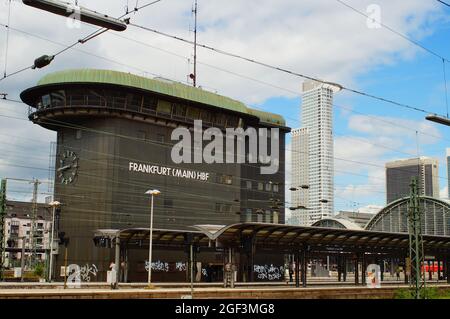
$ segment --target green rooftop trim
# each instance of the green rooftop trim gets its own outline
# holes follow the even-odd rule
[[[280,115],[247,108],[247,106],[241,102],[221,95],[216,94],[176,82],[153,79],[143,77],[132,74],[117,71],[96,69],[76,69],[72,70],[66,70],[52,73],[45,76],[36,84],[40,86],[67,83],[92,83],[118,85],[140,89],[195,102],[213,106],[235,112],[247,114],[259,117],[260,121],[267,124],[285,126],[285,120]]]
[[[285,126],[285,121],[284,119],[281,115],[273,113],[263,111],[249,108],[247,108],[247,113],[256,116],[260,119],[261,122],[269,124],[281,126]]]

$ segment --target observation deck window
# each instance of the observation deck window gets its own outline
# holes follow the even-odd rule
[[[157,108],[157,112],[160,113],[167,114],[171,114],[172,106],[171,108],[171,103],[167,101],[162,100],[158,100]]]

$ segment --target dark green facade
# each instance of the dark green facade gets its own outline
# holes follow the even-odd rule
[[[226,225],[242,221],[284,223],[284,161],[285,133],[289,131],[281,117],[274,114],[249,109],[243,104],[225,97],[177,83],[147,79],[125,73],[100,70],[71,70],[47,75],[34,87],[24,91],[20,98],[35,109],[29,118],[35,123],[58,132],[55,180],[55,199],[62,203],[61,215],[58,227],[69,237],[68,262],[82,266],[94,264],[98,270],[97,278],[91,280],[104,280],[110,263],[114,258],[114,249],[96,248],[92,240],[96,229],[148,228],[150,221],[150,196],[143,194],[149,189],[161,190],[154,203],[154,229],[193,230],[191,226],[201,224]],[[192,129],[194,120],[203,120],[204,128],[213,126],[221,129],[252,126],[253,127],[280,128],[279,154],[280,160],[278,173],[270,175],[260,175],[260,164],[245,163],[225,164],[185,164],[175,164],[171,159],[171,150],[176,141],[170,140],[173,129],[181,126]],[[147,258],[147,250],[137,248],[128,252],[129,280],[145,280],[144,262]],[[172,267],[185,258],[185,252],[170,252],[157,248],[153,260],[170,261]],[[194,172],[197,176],[162,174],[162,168]],[[220,254],[212,252],[201,255],[205,262],[221,263]],[[130,170],[134,163],[158,167],[155,171],[147,172]],[[56,275],[63,264],[63,253],[57,256]],[[170,280],[164,272],[156,273],[155,280]],[[172,276],[173,282],[181,279]],[[206,172],[209,179],[202,179]]]

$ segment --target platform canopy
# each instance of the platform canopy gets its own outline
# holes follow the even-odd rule
[[[202,247],[241,247],[244,242],[250,240],[254,243],[256,250],[261,249],[287,252],[305,248],[312,251],[362,251],[378,253],[402,252],[407,254],[409,239],[408,233],[391,233],[375,231],[357,230],[317,227],[303,227],[277,224],[255,223],[239,223],[226,226],[219,229],[210,225],[200,225],[192,226],[193,230],[175,230],[153,229],[153,244],[160,246],[184,246],[192,244]],[[149,233],[149,228],[132,228],[120,230],[97,230],[94,238],[114,238],[118,236],[122,243],[148,245]],[[425,235],[424,240],[424,248],[427,253],[441,253],[448,254],[450,250],[450,236],[437,236]]]

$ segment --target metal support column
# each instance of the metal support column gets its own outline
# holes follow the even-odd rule
[[[390,269],[390,277],[392,278],[396,272],[395,269],[396,271],[394,264],[394,260],[393,258],[389,258],[390,267],[389,271]]]
[[[120,264],[120,239],[118,234],[117,237],[115,239],[115,282],[113,286],[114,289],[118,289],[118,285],[120,278],[120,273],[121,269]],[[149,267],[151,267],[150,264]]]
[[[427,262],[428,268],[428,277],[429,281],[432,281],[433,279],[433,269],[434,265],[433,265],[432,261],[428,260]]]
[[[446,266],[447,268],[446,261],[447,259],[445,255],[442,258],[442,279],[445,280],[447,279],[446,272]]]
[[[414,299],[421,299],[424,297],[425,281],[424,264],[424,258],[425,254],[423,245],[422,228],[422,211],[419,204],[419,199],[418,182],[417,177],[413,177],[410,186],[410,197],[407,210],[408,218],[409,248],[409,256],[411,260],[411,275],[410,286],[413,290],[413,295]]]
[[[440,257],[437,257],[437,279],[438,283],[441,278],[441,261]]]
[[[355,285],[359,285],[359,256],[357,255],[355,256],[354,265],[354,273]]]
[[[301,265],[302,271],[301,269],[302,281],[302,287],[306,287],[307,285],[307,253],[305,248],[303,248],[301,252],[302,253],[301,260]]]
[[[445,276],[448,284],[449,282],[450,284],[450,259],[448,255],[445,258]]]
[[[194,250],[192,242],[189,247],[190,247],[190,258],[189,256],[190,262],[190,267],[189,265],[190,272],[190,276],[189,274],[190,280],[191,298],[193,298],[193,293],[194,287],[193,282],[194,284]]]
[[[300,253],[298,249],[297,248],[294,254],[295,256],[295,268],[294,266],[295,274],[295,283],[296,287],[299,287],[300,285]]]
[[[366,267],[367,269],[366,261],[366,257],[364,251],[361,255],[361,281],[362,285],[366,285]]]
[[[127,283],[128,281],[128,273],[129,269],[128,258],[128,250],[126,245],[124,245],[124,261],[125,265],[124,270],[124,282]]]
[[[250,281],[253,282],[255,281],[254,274],[254,264],[255,246],[255,241],[253,237],[252,236],[251,245],[250,260],[249,264],[250,270]]]
[[[343,261],[343,281],[346,282],[347,276],[347,257],[345,256],[342,257]]]
[[[338,282],[341,282],[342,272],[342,256],[338,256],[337,259],[337,268],[338,278]]]
[[[6,206],[6,179],[2,179],[1,181],[0,192],[0,281],[3,281],[3,277],[5,258],[5,245],[6,233],[5,228]]]
[[[410,267],[411,262],[409,258],[405,257],[407,258],[404,258],[405,262],[404,273],[404,283],[407,284],[408,284],[411,276],[411,265]],[[409,270],[409,275],[408,272],[408,268]]]
[[[25,254],[26,236],[22,237],[22,242],[21,259],[21,282],[25,281],[24,280],[25,262]]]

